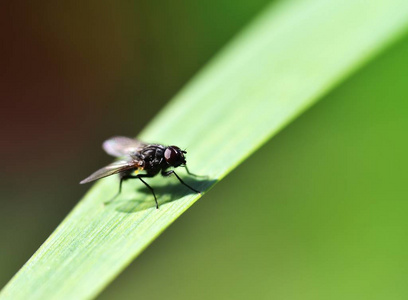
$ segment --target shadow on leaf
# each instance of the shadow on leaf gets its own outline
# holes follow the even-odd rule
[[[150,190],[146,186],[140,185],[136,190],[146,195],[143,199],[134,199],[125,201],[115,202],[112,203],[109,205],[116,204],[115,210],[120,212],[129,213],[134,213],[142,211],[151,208],[155,208],[156,204],[155,203],[154,198]],[[160,208],[163,204],[175,201],[184,197],[191,194],[197,194],[190,189],[179,182],[172,183],[156,186],[152,186],[157,197],[158,203]],[[203,192],[213,185],[217,180],[207,180],[209,179],[200,180],[193,178],[183,179],[187,184]]]

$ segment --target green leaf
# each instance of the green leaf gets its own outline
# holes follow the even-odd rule
[[[408,27],[408,2],[404,0],[371,1],[347,0],[309,0],[305,1],[287,1],[272,5],[226,48],[153,120],[140,136],[143,140],[177,145],[188,149],[188,164],[192,172],[210,176],[207,180],[189,180],[183,170],[179,172],[192,186],[205,191],[222,178],[272,136],[403,33]],[[4,289],[0,295],[0,299],[82,299],[94,297],[112,280],[168,226],[200,197],[180,185],[175,178],[155,178],[148,182],[154,186],[159,197],[160,210],[156,210],[152,196],[139,182],[125,183],[123,193],[111,205],[103,205],[116,191],[118,183],[116,178],[107,178],[96,184],[48,239]]]

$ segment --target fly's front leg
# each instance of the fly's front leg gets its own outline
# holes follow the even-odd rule
[[[199,178],[208,178],[208,176],[198,175],[190,172],[186,164],[184,167],[185,168],[187,173],[192,176]]]
[[[161,172],[162,176],[171,176],[169,175],[174,174],[181,183],[193,191],[197,193],[201,194],[201,192],[195,189],[187,184],[178,176],[174,170],[166,171],[162,170],[164,171]]]

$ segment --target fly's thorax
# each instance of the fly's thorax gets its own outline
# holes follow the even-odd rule
[[[150,145],[146,147],[140,152],[142,159],[144,163],[144,167],[146,170],[153,169],[158,169],[162,168],[161,164],[162,164],[164,153],[165,147],[161,145]]]

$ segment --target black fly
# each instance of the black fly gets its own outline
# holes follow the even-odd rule
[[[123,181],[132,178],[137,178],[144,183],[147,188],[152,192],[156,203],[157,210],[159,208],[156,196],[152,187],[147,184],[143,178],[155,177],[159,172],[162,176],[167,176],[174,174],[181,183],[196,193],[201,193],[187,184],[178,176],[174,170],[167,170],[172,167],[175,168],[180,166],[185,167],[188,174],[195,176],[197,175],[190,173],[187,167],[185,157],[186,151],[182,150],[176,146],[165,146],[158,144],[147,144],[135,139],[119,136],[106,140],[103,144],[103,149],[110,155],[121,158],[121,160],[116,161],[95,172],[79,183],[82,184],[90,182],[115,174],[119,174],[120,178],[119,191],[112,200],[118,196],[121,192]],[[141,171],[143,170],[147,173],[134,175],[132,174],[136,171]]]

